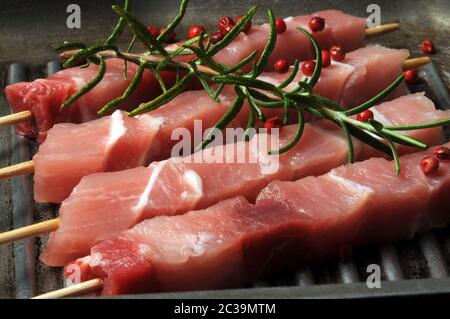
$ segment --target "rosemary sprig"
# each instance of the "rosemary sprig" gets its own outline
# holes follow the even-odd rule
[[[164,42],[166,37],[177,27],[182,20],[185,14],[187,8],[188,2],[188,0],[182,0],[180,6],[178,15],[174,18],[170,24],[166,27],[164,32],[163,32],[157,37],[157,41],[160,43]]]
[[[315,51],[316,61],[315,68],[313,74],[309,80],[306,82],[312,87],[314,87],[318,80],[321,73],[322,67],[322,55],[320,47],[318,43],[317,42],[308,31],[300,27],[296,28],[305,35],[312,43]]]
[[[86,45],[82,43],[78,42],[74,42],[64,41],[63,43],[54,47],[54,50],[57,51],[67,50],[80,49],[85,49],[86,47]]]
[[[354,149],[353,142],[350,131],[348,125],[343,121],[342,120],[338,121],[338,123],[342,128],[343,130],[347,145],[348,153],[348,161],[349,163],[353,163],[354,161]]]
[[[403,125],[395,126],[385,125],[384,128],[391,131],[398,131],[424,129],[442,126],[445,125],[450,124],[450,118],[447,118],[443,119],[427,123],[419,124],[407,125]]]
[[[293,82],[298,73],[299,65],[299,61],[297,60],[295,60],[290,75],[279,85],[278,86],[279,89],[283,89]]]
[[[146,68],[150,70],[153,75],[158,82],[164,94],[167,90],[166,86],[164,82],[164,81],[161,76],[158,72],[151,64],[145,63]]]
[[[265,46],[264,50],[263,50],[259,59],[255,65],[253,70],[250,77],[254,78],[258,77],[264,70],[271,54],[275,46],[277,37],[277,33],[275,27],[275,18],[272,10],[270,8],[268,11],[268,16],[270,25],[269,38]]]
[[[140,106],[129,113],[130,116],[134,116],[151,111],[157,108],[162,105],[167,103],[172,100],[176,96],[182,92],[189,83],[194,74],[193,72],[190,72],[183,77],[182,77],[180,81],[161,95],[155,99],[151,101],[146,103],[142,103]]]
[[[273,155],[278,154],[282,154],[287,152],[293,148],[298,142],[300,140],[304,130],[304,124],[305,124],[303,115],[302,111],[300,107],[298,107],[297,110],[298,117],[297,130],[295,135],[293,139],[286,145],[278,150],[274,151],[270,151],[269,154]]]
[[[138,85],[141,79],[146,66],[145,63],[141,63],[133,79],[130,84],[122,95],[122,96],[116,98],[109,102],[103,107],[98,111],[98,115],[104,115],[112,109],[116,107],[127,99],[134,91]],[[124,62],[127,63],[127,61]]]
[[[387,142],[391,150],[392,154],[395,164],[395,170],[397,175],[399,175],[400,171],[400,162],[399,158],[398,153],[394,144],[391,137],[383,133],[384,128],[382,123],[379,122],[375,120],[371,119],[370,121],[369,119],[369,124],[373,126],[376,131],[380,134],[381,137],[382,135]]]
[[[237,94],[237,95],[234,101],[233,105],[216,124],[212,129],[210,129],[207,135],[201,143],[194,149],[197,151],[202,149],[206,147],[209,143],[213,141],[214,131],[217,129],[221,130],[225,128],[236,116],[242,108],[245,99],[245,95],[238,86],[234,88]]]
[[[374,105],[378,103],[387,95],[394,91],[403,80],[405,75],[401,74],[402,75],[398,76],[396,80],[386,88],[383,90],[383,94],[378,94],[374,97],[358,106],[344,112],[344,114],[348,116],[355,115],[368,109]]]
[[[109,45],[115,43],[122,33],[124,28],[126,24],[126,20],[122,17],[120,17],[118,22],[114,29],[109,37],[105,40],[104,45]],[[130,8],[130,0],[125,0],[124,6],[123,10],[129,12]]]
[[[63,65],[64,68],[66,68],[74,66],[75,64],[81,60],[85,59],[94,58],[98,57],[97,53],[103,51],[107,50],[118,51],[118,49],[115,45],[107,44],[108,45],[102,44],[98,44],[100,45],[95,45],[91,47],[83,49],[79,51],[70,57]]]
[[[66,107],[74,102],[82,96],[94,88],[102,79],[106,71],[106,65],[105,60],[102,56],[98,57],[99,65],[99,69],[95,77],[90,81],[81,89],[68,98],[61,106],[62,108]]]
[[[134,44],[136,40],[136,36],[134,35],[131,40],[126,50],[127,53],[129,53],[134,45]],[[123,73],[124,80],[127,80],[127,68],[128,64],[126,60],[124,60],[124,64]]]
[[[191,62],[192,69],[191,69],[194,74],[199,80],[201,84],[204,89],[212,99],[216,102],[218,102],[216,95],[211,88],[208,82],[210,81],[209,77],[205,75],[198,71],[197,66],[195,63],[196,62]]]
[[[139,21],[129,12],[123,9],[118,6],[113,5],[112,9],[124,19],[127,21],[134,34],[137,36],[150,51],[157,50],[162,56],[168,57],[168,53],[163,47],[161,43],[153,36],[151,32],[149,32],[145,25]]]
[[[235,65],[224,65],[214,60],[214,56],[232,42],[256,13],[257,6],[250,8],[243,17],[221,41],[213,45],[208,35],[204,34],[187,41],[176,49],[169,51],[164,48],[163,42],[165,38],[181,21],[185,14],[188,0],[181,1],[179,12],[160,36],[154,37],[147,29],[130,11],[130,1],[126,0],[123,8],[113,5],[113,10],[120,16],[119,20],[111,35],[102,43],[88,47],[81,43],[64,42],[58,49],[63,50],[75,49],[63,66],[69,67],[82,60],[99,64],[99,70],[95,78],[66,101],[63,105],[68,105],[97,85],[102,78],[106,69],[105,58],[116,57],[124,60],[124,71],[126,75],[126,63],[130,62],[139,65],[138,71],[122,95],[106,104],[99,112],[101,116],[124,102],[135,89],[140,81],[145,69],[149,69],[159,82],[163,92],[153,100],[142,103],[128,114],[132,116],[151,111],[172,100],[184,91],[193,78],[197,78],[213,101],[218,102],[220,94],[227,85],[233,86],[236,94],[232,107],[221,117],[196,149],[204,149],[213,139],[215,129],[223,130],[237,115],[248,100],[249,114],[244,137],[247,141],[250,136],[251,129],[257,126],[257,120],[265,122],[264,108],[283,109],[283,123],[287,124],[289,120],[288,116],[294,109],[297,114],[297,131],[292,140],[278,150],[273,150],[269,154],[282,154],[292,149],[301,139],[305,124],[304,112],[335,123],[342,128],[348,148],[348,162],[354,161],[354,152],[353,137],[394,158],[397,175],[400,171],[400,164],[395,144],[400,144],[420,148],[426,148],[427,144],[398,131],[403,131],[435,127],[450,124],[450,118],[427,123],[399,126],[385,125],[374,120],[367,122],[358,121],[352,116],[372,107],[393,91],[404,80],[402,75],[380,93],[360,105],[348,110],[338,103],[314,93],[313,90],[319,79],[322,71],[322,59],[320,47],[312,35],[305,29],[298,27],[298,31],[303,33],[309,40],[314,48],[316,65],[312,76],[297,82],[295,89],[287,90],[294,82],[299,70],[299,61],[295,61],[291,71],[284,81],[277,86],[258,78],[265,68],[276,43],[277,36],[273,11],[269,9],[268,16],[270,29],[265,48],[260,52],[253,52]],[[134,35],[126,53],[121,51],[114,45],[122,33],[127,23]],[[159,74],[159,70],[175,70],[177,75],[176,83],[170,88],[166,88],[163,80]],[[149,50],[142,54],[129,53],[133,44],[137,39]],[[177,58],[186,55],[194,55],[190,62],[180,62]],[[253,61],[253,69],[247,73],[242,72],[242,67]],[[259,53],[259,59],[254,60]]]

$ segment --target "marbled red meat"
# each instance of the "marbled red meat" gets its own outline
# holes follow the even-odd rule
[[[258,134],[248,143],[244,142],[215,146],[182,159],[174,158],[160,162],[155,162],[146,168],[142,167],[118,172],[96,174],[84,177],[71,194],[62,204],[60,212],[61,222],[58,230],[52,233],[47,247],[41,258],[45,263],[53,266],[60,265],[88,253],[91,246],[100,241],[117,234],[143,220],[162,215],[176,215],[195,209],[205,208],[222,200],[240,195],[251,201],[255,199],[259,191],[273,180],[293,180],[312,175],[320,175],[347,162],[347,150],[345,140],[340,129],[322,121],[318,121],[306,125],[305,131],[301,141],[290,151],[276,158],[277,162],[266,152],[274,147],[268,135]],[[375,107],[377,120],[395,122],[403,124],[414,123],[426,115],[430,121],[447,118],[449,113],[436,110],[432,112],[433,105],[421,94],[402,97]],[[443,142],[442,128],[428,130],[427,137],[420,131],[410,131],[409,134],[414,137],[420,134],[427,143]],[[362,160],[374,156],[382,156],[366,145],[355,141],[355,160]],[[280,134],[280,147],[289,142],[295,134],[296,125],[284,127]],[[406,113],[400,112],[405,104],[409,106],[416,112]],[[260,148],[262,141],[267,141],[268,149]],[[401,148],[400,153],[411,152],[410,148]],[[382,117],[389,112],[391,117]],[[212,162],[213,156],[220,159]]]
[[[81,123],[98,118],[97,111],[114,98],[121,96],[132,80],[138,68],[135,64],[128,63],[126,80],[123,73],[124,63],[121,59],[107,59],[106,64],[106,72],[101,82],[94,88],[71,105],[61,109],[62,103],[81,88],[96,75],[99,67],[92,63],[86,68],[75,67],[60,71],[44,79],[38,79],[32,82],[22,82],[10,85],[5,88],[6,97],[14,112],[29,111],[33,113],[34,119],[16,124],[16,129],[19,134],[34,138],[41,142],[45,140],[47,131],[57,123]],[[130,110],[142,102],[147,101],[159,95],[161,91],[159,83],[149,70],[146,70],[139,85],[126,101],[121,105],[125,109]],[[168,86],[174,83],[176,76],[174,72],[162,71],[161,76]]]
[[[215,103],[205,91],[190,91],[182,93],[170,102],[147,115],[132,120],[126,119],[126,126],[121,126],[122,121],[115,120],[110,116],[80,125],[66,124],[59,124],[49,131],[47,141],[43,143],[34,158],[35,168],[35,199],[39,202],[53,202],[58,203],[65,199],[83,176],[97,172],[115,171],[134,167],[170,157],[172,148],[177,143],[170,137],[175,129],[183,128],[194,134],[194,120],[201,120],[203,130],[212,127],[221,116],[232,106],[235,96],[233,88],[228,88],[220,95],[220,103]],[[334,63],[323,71],[315,91],[319,94],[349,107],[355,106],[360,102],[370,98],[391,83],[401,72],[402,61],[408,56],[407,50],[397,50],[376,46],[360,49],[349,54],[348,64]],[[372,59],[381,63],[382,58],[387,59],[383,64],[388,73],[377,81],[371,81],[367,76],[374,64]],[[248,108],[245,104],[243,109],[229,127],[246,127],[248,112]],[[263,73],[261,79],[277,84],[281,83],[288,74]],[[136,131],[144,129],[149,128],[144,136],[149,136],[145,143],[122,143],[133,139]],[[270,110],[264,110],[268,119],[273,115],[282,115],[283,110]],[[73,136],[77,136],[76,147],[66,140]],[[120,149],[125,156],[116,156],[112,150]],[[366,81],[365,89],[361,89],[358,84],[354,88],[353,83],[360,83]],[[405,93],[404,87],[400,87],[395,94]],[[110,134],[121,133],[120,137],[111,138]],[[116,114],[117,117],[126,118],[126,114]],[[137,141],[143,139],[143,135],[135,137]],[[297,80],[301,80],[303,76],[300,71]],[[152,116],[155,120],[149,121],[147,116]],[[434,106],[431,104],[430,112],[434,112]],[[288,90],[296,88],[291,85]],[[132,126],[139,126],[135,130]],[[128,152],[126,146],[131,147]],[[54,185],[50,189],[47,185]]]
[[[86,68],[75,67],[61,71],[45,79],[39,79],[32,82],[23,82],[7,86],[5,90],[6,97],[14,112],[27,110],[33,113],[35,119],[16,124],[17,132],[22,135],[37,138],[40,142],[44,141],[48,130],[56,123],[80,123],[97,118],[97,111],[109,101],[121,95],[129,84],[137,70],[137,65],[129,63],[128,68],[127,79],[123,79],[123,61],[118,59],[108,59],[107,64],[107,71],[101,83],[71,106],[61,110],[61,104],[94,77],[99,67],[93,64]],[[323,31],[314,33],[315,38],[324,49],[337,44],[343,46],[346,51],[355,50],[363,45],[366,24],[365,19],[348,15],[336,10],[327,10],[312,14],[321,16],[326,19],[326,26]],[[267,67],[270,71],[275,60],[284,58],[291,62],[295,59],[302,60],[311,58],[313,54],[311,43],[307,39],[296,27],[301,26],[309,30],[307,25],[311,15],[286,18],[287,31],[280,35]],[[260,26],[254,26],[248,34],[241,33],[237,38],[223,50],[214,56],[217,61],[226,64],[235,64],[255,50],[261,53],[268,38],[268,24]],[[160,94],[160,88],[158,82],[147,69],[138,88],[122,106],[127,110]],[[175,79],[175,73],[162,71],[162,77],[170,85]],[[167,46],[169,50],[177,45]]]
[[[426,176],[420,171],[418,159],[432,152],[426,151],[401,157],[402,170],[399,176],[395,176],[394,163],[383,159],[373,159],[339,168],[319,177],[307,177],[294,182],[275,181],[267,186],[258,197],[256,204],[251,204],[243,197],[232,198],[205,209],[176,216],[161,216],[144,221],[118,236],[105,241],[93,247],[89,256],[80,260],[84,278],[102,278],[104,283],[102,294],[106,295],[127,293],[211,289],[238,287],[250,283],[258,278],[280,271],[320,262],[339,255],[341,251],[366,244],[379,244],[409,238],[422,227],[421,220],[431,221],[427,228],[441,226],[450,221],[449,211],[441,211],[440,221],[436,224],[433,209],[438,206],[448,207],[450,175],[446,173],[450,167],[450,161],[442,161],[436,176]]]

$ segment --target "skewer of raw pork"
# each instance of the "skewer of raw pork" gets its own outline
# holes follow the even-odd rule
[[[10,124],[15,124],[18,134],[34,138],[41,142],[45,139],[47,131],[56,123],[79,123],[98,118],[97,112],[108,102],[117,97],[121,96],[137,72],[137,66],[129,63],[127,80],[123,78],[123,60],[114,59],[107,62],[105,78],[94,88],[68,107],[61,108],[62,103],[76,92],[95,76],[98,71],[98,66],[93,64],[86,68],[77,67],[61,71],[45,79],[39,79],[32,82],[24,82],[10,85],[5,88],[6,97],[15,114],[0,118],[0,127]],[[372,37],[394,31],[400,27],[398,23],[393,23],[366,29],[366,19],[352,16],[336,10],[318,11],[312,15],[292,17],[285,19],[287,27],[286,31],[278,36],[279,40],[271,56],[268,67],[272,67],[274,61],[282,58],[292,62],[296,59],[305,60],[312,58],[314,52],[311,44],[296,28],[301,26],[309,30],[308,21],[314,16],[320,16],[326,19],[325,27],[322,31],[312,33],[323,49],[328,49],[333,45],[341,45],[345,51],[351,51],[363,46],[365,37]],[[254,51],[262,52],[268,37],[269,28],[266,24],[261,26],[253,26],[248,34],[241,34],[223,50],[215,54],[215,60],[226,65],[234,65]],[[122,105],[127,110],[158,95],[160,91],[158,82],[149,70],[145,70],[143,79],[135,92]],[[162,72],[162,77],[168,85],[172,84],[175,78],[175,72]]]
[[[24,82],[8,85],[5,89],[5,95],[15,114],[9,115],[7,119],[15,123],[18,134],[33,138],[37,138],[39,142],[43,142],[46,137],[47,131],[57,123],[81,123],[98,118],[97,111],[108,102],[122,95],[134,77],[138,69],[137,65],[127,62],[127,77],[124,79],[124,61],[120,59],[107,59],[106,64],[106,71],[102,81],[96,87],[69,106],[61,108],[62,103],[80,89],[94,77],[98,71],[98,65],[92,64],[85,68],[75,67],[60,71],[44,79],[38,79],[32,82]],[[136,89],[121,105],[124,110],[130,110],[135,105],[160,95],[162,91],[159,83],[149,70],[143,72],[142,79]],[[161,71],[160,76],[169,88],[175,82],[176,74],[171,71]],[[0,119],[0,127],[9,124],[8,120]]]
[[[340,167],[320,177],[307,177],[294,182],[274,181],[259,193],[255,204],[240,196],[223,201],[204,210],[199,210],[176,216],[162,216],[146,220],[117,236],[104,241],[93,247],[89,255],[68,265],[66,273],[69,279],[75,277],[90,284],[90,291],[101,290],[101,294],[108,295],[149,292],[218,289],[243,286],[255,280],[281,271],[297,269],[302,266],[319,263],[338,256],[340,252],[364,245],[380,244],[411,238],[415,233],[447,225],[450,221],[449,189],[450,183],[450,160],[440,160],[438,166],[432,171],[424,172],[419,164],[423,158],[433,154],[432,148],[426,151],[405,155],[400,158],[402,170],[399,176],[395,174],[394,163],[381,158],[373,158],[366,161]],[[71,286],[70,293],[75,294],[78,286]],[[64,296],[61,292],[52,296]],[[450,147],[449,142],[442,147]]]
[[[34,196],[36,201],[59,203],[67,197],[83,176],[94,173],[108,171],[116,171],[148,164],[154,160],[170,158],[172,147],[179,142],[170,138],[175,128],[187,128],[192,134],[194,130],[194,120],[201,120],[203,131],[210,127],[231,107],[235,94],[233,90],[227,88],[220,97],[221,103],[214,103],[205,91],[195,91],[185,92],[164,106],[150,113],[132,119],[117,111],[114,115],[79,125],[69,124],[59,124],[49,131],[48,140],[42,144],[39,151],[31,161],[6,168],[0,169],[0,178],[35,172]],[[353,107],[368,99],[381,91],[401,74],[403,65],[409,67],[416,67],[430,60],[418,59],[405,60],[408,55],[407,50],[396,50],[378,46],[372,46],[359,49],[348,54],[343,62],[334,62],[328,67],[323,69],[320,79],[315,88],[316,93],[348,107]],[[248,108],[245,106],[230,125],[234,127],[245,127],[248,117]],[[288,75],[276,73],[263,73],[260,79],[277,84],[281,83]],[[390,97],[396,97],[405,93],[405,86],[401,85]],[[79,137],[67,144],[67,136]],[[296,81],[300,80],[305,76],[299,71]],[[379,75],[378,68],[383,68],[384,72]],[[370,81],[375,75],[378,81]],[[51,191],[47,185],[52,185]]]
[[[205,208],[227,198],[240,195],[251,201],[255,199],[259,191],[273,180],[293,180],[310,175],[320,175],[347,162],[347,151],[345,139],[336,125],[322,121],[317,121],[306,125],[302,140],[290,151],[277,157],[266,153],[287,143],[295,134],[296,126],[285,126],[279,136],[281,145],[273,145],[272,135],[259,134],[254,136],[249,143],[243,142],[216,146],[183,158],[171,158],[165,161],[152,163],[148,168],[141,167],[118,172],[94,174],[83,178],[70,197],[62,203],[59,219],[41,223],[45,232],[54,227],[47,247],[41,258],[47,265],[59,266],[86,254],[95,243],[113,236],[143,220],[157,216],[181,214],[194,209]],[[448,118],[449,113],[435,110],[433,103],[422,94],[415,94],[402,97],[373,108],[377,120],[387,125],[411,125],[421,123],[425,117],[431,122]],[[442,127],[428,129],[409,131],[408,134],[431,145],[442,143],[443,139]],[[24,236],[37,235],[39,228],[39,224],[22,229],[0,235],[0,242],[13,240]],[[365,144],[355,141],[355,160],[363,160],[370,157],[383,155]],[[401,154],[417,150],[399,145],[398,150]]]

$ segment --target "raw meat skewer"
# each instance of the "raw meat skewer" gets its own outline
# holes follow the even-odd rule
[[[116,139],[116,143],[109,144],[112,124],[120,122],[111,117],[107,117],[91,122],[79,125],[67,124],[59,124],[49,131],[49,141],[42,144],[40,150],[32,161],[0,169],[0,178],[5,178],[35,171],[35,200],[39,202],[60,202],[67,197],[83,176],[98,172],[125,169],[147,164],[154,160],[161,160],[170,157],[170,152],[176,141],[171,141],[171,135],[174,128],[188,128],[192,134],[194,119],[202,119],[203,130],[211,127],[233,103],[234,92],[227,90],[222,94],[221,103],[214,103],[204,91],[185,92],[163,107],[150,113],[137,118],[128,118],[125,113],[121,117],[125,122],[127,130],[121,138]],[[316,93],[349,107],[355,106],[377,94],[393,81],[401,72],[399,65],[402,60],[404,65],[416,67],[427,61],[420,59],[404,60],[407,55],[407,50],[395,50],[377,46],[359,49],[347,55],[346,64],[333,62],[331,66],[322,70],[322,75],[315,89]],[[263,73],[260,79],[277,84],[281,83],[287,75],[276,73]],[[74,156],[74,146],[67,144],[63,136],[75,135],[87,137],[80,139],[75,149],[83,151],[83,155]],[[246,125],[247,118],[245,106],[231,126],[242,127]],[[152,130],[146,129],[145,123],[140,125],[145,129],[141,134],[132,134],[140,122],[154,123]],[[383,77],[378,77],[378,81],[368,81],[381,64],[385,71]],[[114,160],[113,150],[119,148],[128,157],[119,156],[121,161]],[[392,97],[404,94],[404,85],[395,92]],[[112,160],[118,163],[113,166],[104,166]],[[134,143],[126,142],[134,136],[138,136]],[[48,184],[54,185],[51,192],[46,191]],[[150,117],[165,119],[162,124]],[[297,81],[302,79],[303,75],[300,70]],[[143,155],[143,161],[139,161],[139,154]],[[93,139],[104,142],[91,143]],[[141,150],[136,150],[137,145],[142,145]],[[80,156],[84,158],[85,163],[79,161]]]
[[[15,112],[20,112],[24,121],[18,123],[17,115],[9,115],[16,123],[16,129],[19,134],[33,138],[37,138],[39,142],[43,142],[49,129],[56,123],[66,122],[79,123],[98,118],[97,113],[98,109],[114,98],[121,96],[132,80],[138,69],[135,64],[127,62],[127,79],[123,79],[124,60],[114,58],[106,60],[106,71],[102,81],[96,87],[69,106],[62,109],[61,104],[68,98],[82,87],[95,76],[98,70],[98,65],[92,64],[85,68],[76,67],[60,71],[44,79],[39,79],[32,82],[24,82],[8,85],[5,89],[5,94],[9,103]],[[158,96],[162,91],[159,83],[149,70],[145,70],[141,81],[134,92],[122,104],[122,108],[130,110],[133,106]],[[165,83],[169,88],[175,82],[176,76],[175,72],[169,71],[161,71],[160,74]],[[3,121],[3,125],[8,124]]]
[[[219,203],[206,209],[194,211],[178,216],[161,216],[150,220],[146,220],[118,236],[105,241],[92,248],[90,255],[70,264],[71,269],[77,268],[81,273],[78,278],[91,284],[93,289],[103,289],[101,293],[107,295],[148,292],[218,289],[243,286],[259,278],[281,271],[322,262],[336,256],[341,252],[359,246],[379,244],[410,238],[416,233],[447,225],[450,221],[449,206],[450,160],[442,160],[436,172],[425,175],[419,165],[422,158],[433,152],[429,150],[401,157],[402,173],[397,177],[394,172],[394,163],[378,158],[340,167],[320,177],[308,177],[292,182],[275,181],[267,186],[259,195],[254,205],[242,197],[236,197]]]
[[[244,196],[249,200],[254,200],[257,194],[267,183],[276,179],[291,180],[311,175],[319,175],[347,162],[347,150],[344,139],[338,128],[323,121],[306,124],[303,140],[292,150],[276,159],[279,167],[272,166],[272,171],[261,171],[262,163],[271,163],[267,151],[275,146],[268,145],[268,149],[259,150],[260,142],[266,138],[264,134],[258,135],[248,143],[242,142],[215,147],[195,154],[182,160],[175,158],[153,164],[148,168],[138,168],[121,172],[96,174],[83,178],[72,194],[61,206],[61,218],[57,221],[43,222],[41,226],[53,226],[59,230],[52,234],[46,250],[42,258],[49,265],[61,265],[87,253],[92,244],[116,234],[141,220],[160,215],[180,214],[189,210],[207,207],[227,198],[238,195]],[[427,118],[432,121],[448,117],[446,112],[436,111],[432,102],[419,93],[403,97],[377,106],[373,110],[377,115],[377,120],[396,125],[406,125],[420,122]],[[420,138],[430,144],[437,144],[443,141],[442,127],[433,129],[410,131],[413,137]],[[380,155],[367,145],[355,142],[355,152],[357,160]],[[11,240],[14,236],[31,235],[40,229],[34,225],[29,233],[27,228],[2,235],[0,239]],[[284,127],[280,135],[280,144],[286,143],[295,134],[296,126]],[[213,158],[214,154],[225,154],[220,163],[197,160]],[[404,153],[414,151],[408,148],[398,146],[399,153]],[[245,164],[238,160],[243,154],[247,154]],[[83,225],[81,230],[76,227],[77,223]]]
[[[113,81],[106,81],[106,85],[99,84],[100,88],[95,88],[84,96],[76,103],[61,111],[60,106],[67,98],[81,87],[96,74],[98,67],[93,65],[84,70],[74,68],[61,71],[45,80],[41,79],[30,83],[25,82],[8,86],[5,91],[8,101],[17,115],[10,115],[4,118],[0,118],[0,127],[9,124],[16,124],[17,132],[22,135],[35,138],[42,142],[45,138],[47,130],[56,123],[67,122],[78,123],[97,118],[97,111],[109,101],[121,94],[132,79],[137,67],[136,64],[130,67],[128,80],[120,79],[123,69],[114,67],[115,63],[119,66],[122,62],[108,62],[107,75],[112,71],[116,83],[111,90],[107,89]],[[327,22],[324,30],[314,35],[324,49],[328,49],[331,45],[342,45],[346,51],[352,51],[362,46],[365,35],[371,37],[398,30],[400,26],[398,22],[367,29],[365,19],[348,15],[336,10],[327,10],[313,14],[322,16]],[[300,25],[308,29],[308,22],[311,16],[300,16],[286,19],[287,31],[280,36],[268,65],[269,69],[277,59],[284,58],[291,62],[295,59],[304,60],[312,57],[313,51],[309,42],[295,28]],[[255,50],[261,52],[267,40],[268,28],[267,24],[262,26],[254,26],[249,35],[240,35],[226,48],[215,56],[217,61],[226,64],[235,64]],[[146,86],[148,94],[137,93],[133,95],[137,100],[130,99],[127,104],[130,108],[158,94],[159,88],[156,79],[147,71],[147,76],[140,87]],[[167,79],[170,85],[174,77],[174,73],[163,73],[163,79]],[[292,48],[287,50],[284,43],[296,43],[298,39],[301,43]],[[50,97],[54,94],[58,94],[58,98]],[[86,112],[80,109],[89,108]]]

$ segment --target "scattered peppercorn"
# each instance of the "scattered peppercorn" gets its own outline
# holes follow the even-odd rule
[[[312,60],[308,60],[303,63],[301,67],[302,73],[306,76],[311,76],[314,72],[316,66],[316,62]]]
[[[212,44],[216,44],[217,43],[223,39],[225,35],[223,32],[219,31],[218,32],[212,33],[210,36]]]
[[[329,51],[325,50],[323,50],[321,51],[322,55],[322,67],[326,68],[327,67],[331,64],[331,60]]]
[[[197,25],[192,25],[188,30],[188,38],[191,39],[196,37],[199,36],[202,32],[205,33],[205,31],[204,27]]]
[[[337,46],[332,46],[330,50],[331,59],[335,61],[341,61],[345,59],[345,51],[341,48],[343,47]]]
[[[309,28],[314,32],[322,31],[324,29],[325,25],[325,19],[322,18],[318,16],[314,16],[309,22]]]
[[[435,157],[429,156],[427,156],[421,160],[420,165],[420,166],[422,170],[425,175],[429,175],[434,173],[438,170],[439,166],[439,162]]]
[[[157,27],[156,29],[156,27],[152,25],[148,25],[147,28],[148,31],[155,37],[157,37],[159,35],[159,31]]]
[[[414,84],[418,82],[419,80],[419,78],[418,73],[416,69],[412,69],[403,72],[405,79],[406,82],[410,84]]]
[[[280,73],[284,73],[288,71],[289,69],[289,64],[286,59],[278,59],[274,64],[274,68],[276,72]]]
[[[222,33],[227,34],[235,24],[234,20],[230,17],[229,16],[225,16],[218,20],[218,27],[219,29]]]
[[[450,150],[448,147],[440,146],[438,147],[437,147],[433,150],[433,154],[437,159],[442,160],[446,160],[450,159]]]
[[[277,33],[280,34],[285,32],[287,28],[286,24],[284,20],[280,18],[276,18],[275,23],[275,28]]]
[[[426,54],[431,54],[435,53],[435,48],[434,44],[432,40],[424,40],[421,45],[422,51]]]
[[[264,124],[264,127],[270,135],[272,133],[272,129],[276,128],[281,129],[282,125],[281,126],[281,122],[279,118],[275,116],[276,117],[272,117],[266,120]]]
[[[372,111],[370,110],[366,110],[356,115],[356,119],[359,121],[366,122],[370,121],[369,120],[374,118],[374,115]]]

